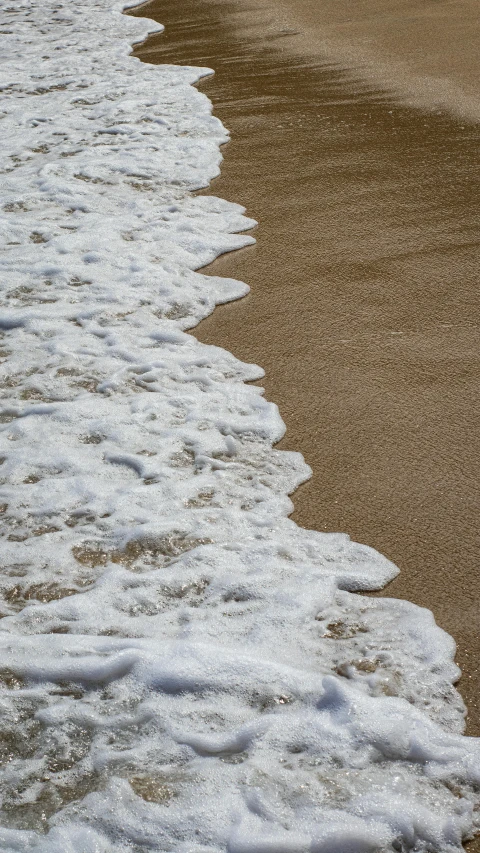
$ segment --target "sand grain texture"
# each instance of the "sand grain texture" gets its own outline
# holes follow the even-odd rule
[[[301,451],[313,469],[313,478],[296,492],[294,520],[309,528],[345,531],[393,559],[403,571],[383,594],[408,599],[433,610],[437,622],[456,638],[463,675],[460,688],[469,708],[468,734],[479,735],[478,691],[479,629],[478,517],[479,399],[478,271],[479,267],[478,164],[479,125],[474,122],[480,73],[478,5],[472,2],[438,3],[333,2],[201,2],[154,2],[137,11],[166,24],[166,34],[152,36],[136,53],[147,61],[211,66],[217,74],[201,85],[234,140],[225,149],[221,176],[207,192],[241,203],[258,222],[257,245],[217,260],[209,270],[246,281],[253,290],[242,302],[220,307],[194,331],[199,340],[225,347],[241,359],[261,364],[266,369],[266,396],[277,403],[288,428],[282,447]],[[396,91],[386,85],[397,79]]]

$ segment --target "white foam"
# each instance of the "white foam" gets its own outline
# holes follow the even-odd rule
[[[360,853],[364,851],[457,851],[474,825],[480,781],[479,742],[463,737],[464,705],[451,684],[458,677],[452,640],[436,626],[430,613],[406,602],[358,597],[354,591],[380,587],[398,571],[385,558],[343,535],[301,530],[288,518],[291,491],[310,474],[302,456],[271,449],[285,431],[276,406],[245,381],[263,376],[260,367],[243,364],[222,349],[202,345],[186,332],[218,304],[248,292],[245,284],[194,272],[219,254],[253,242],[241,232],[253,224],[238,205],[190,194],[219,174],[220,146],[228,137],[205,96],[191,86],[208,70],[146,65],[129,56],[129,46],[159,25],[123,16],[110,0],[2,2],[1,104],[3,200],[0,215],[3,304],[2,317],[1,498],[4,523],[1,619],[1,850],[28,853],[119,853],[144,850],[249,853]]]

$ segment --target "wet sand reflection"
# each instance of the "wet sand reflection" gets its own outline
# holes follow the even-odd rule
[[[266,369],[266,396],[277,403],[288,428],[282,447],[301,451],[313,469],[313,478],[296,492],[294,520],[305,527],[348,532],[352,538],[375,547],[399,565],[402,573],[382,594],[408,599],[433,610],[437,622],[458,640],[458,661],[464,672],[460,687],[469,707],[468,732],[480,735],[477,695],[480,654],[478,544],[476,533],[479,502],[476,478],[480,447],[478,384],[479,344],[477,284],[480,257],[478,219],[478,126],[444,115],[406,108],[391,94],[362,83],[331,62],[296,52],[295,32],[272,26],[272,20],[253,4],[240,7],[228,2],[156,0],[135,13],[156,18],[167,26],[166,34],[152,36],[135,54],[147,61],[211,66],[217,73],[200,86],[214,102],[214,110],[232,133],[232,142],[223,149],[222,175],[207,192],[241,203],[258,222],[256,246],[222,257],[206,271],[247,281],[252,293],[240,302],[220,307],[194,331],[199,340],[225,347],[242,360],[259,363]]]

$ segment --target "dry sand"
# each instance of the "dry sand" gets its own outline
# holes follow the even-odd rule
[[[258,221],[257,246],[220,258],[210,270],[247,281],[253,290],[243,301],[220,308],[194,331],[201,340],[228,348],[242,359],[264,366],[266,395],[278,404],[288,432],[280,446],[301,451],[313,469],[313,478],[296,492],[294,519],[303,526],[348,532],[353,538],[376,548],[400,565],[401,574],[382,594],[405,598],[432,609],[438,623],[456,638],[463,675],[459,686],[469,708],[468,733],[479,735],[480,592],[477,477],[480,446],[478,289],[480,252],[478,204],[478,125],[468,120],[480,113],[480,38],[478,2],[418,2],[375,0],[216,0],[155,0],[140,11],[166,24],[166,35],[152,37],[136,53],[147,61],[211,66],[217,74],[201,86],[213,101],[215,112],[232,132],[232,143],[225,147],[222,174],[208,191],[243,204]],[[406,101],[429,106],[428,111],[406,105]]]

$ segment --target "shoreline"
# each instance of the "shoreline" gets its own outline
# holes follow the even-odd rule
[[[80,9],[65,0],[5,7],[0,92],[3,136],[1,229],[4,308],[0,322],[2,570],[0,574],[2,736],[0,740],[1,850],[57,853],[72,850],[130,853],[133,849],[185,853],[265,851],[428,849],[462,853],[462,840],[472,836],[480,800],[480,740],[464,737],[464,705],[455,688],[454,643],[427,611],[409,602],[358,595],[362,590],[381,589],[398,571],[383,555],[342,535],[303,529],[290,519],[292,493],[311,473],[301,453],[274,449],[286,430],[278,409],[254,383],[264,371],[186,333],[221,305],[249,292],[242,281],[198,272],[221,254],[254,244],[244,207],[199,190],[220,173],[220,146],[229,138],[208,97],[194,87],[209,68],[141,64],[129,46],[161,28],[154,21],[125,16],[118,0],[85,0]],[[331,109],[345,111],[345,79],[325,68]],[[361,93],[364,143],[373,117],[380,118],[378,96]],[[339,115],[336,111],[327,133],[337,168]],[[200,8],[181,22],[195,44]],[[250,161],[241,168],[242,184],[248,189]],[[181,18],[187,7],[171,0]],[[265,137],[271,163],[271,133]]]
[[[206,192],[246,203],[248,213],[259,221],[256,246],[216,260],[206,271],[247,281],[253,289],[241,302],[219,308],[194,331],[202,341],[226,347],[243,360],[264,366],[266,395],[278,404],[288,430],[278,448],[300,450],[313,469],[313,478],[295,492],[293,519],[303,526],[323,530],[346,530],[354,539],[372,546],[400,565],[401,575],[378,595],[411,600],[434,611],[437,622],[456,638],[463,676],[459,686],[469,706],[468,733],[478,733],[478,640],[476,606],[479,597],[475,532],[476,492],[468,472],[479,454],[471,442],[472,412],[469,399],[477,365],[473,294],[479,252],[458,235],[455,222],[463,221],[467,233],[474,233],[475,196],[467,189],[476,155],[476,131],[448,116],[422,113],[392,95],[326,63],[292,50],[293,34],[268,42],[272,15],[253,15],[239,3],[221,4],[227,21],[214,17],[220,4],[213,2],[210,18],[199,22],[209,46],[200,49],[189,32],[186,41],[169,20],[168,4],[161,3],[161,19],[167,26],[165,38],[149,40],[141,55],[150,61],[208,64],[217,74],[201,84],[234,140],[223,152],[222,173]],[[381,294],[405,280],[410,281],[406,294],[391,300]],[[463,272],[467,280],[457,297],[451,287]],[[335,133],[338,120],[346,130],[347,142]],[[277,159],[273,176],[267,166],[273,150]],[[331,93],[315,106],[321,85]],[[451,160],[459,157],[459,171],[451,175]],[[293,210],[302,186],[301,211]],[[326,372],[325,382],[317,377],[319,363]],[[404,210],[405,223],[398,222],[397,210]],[[320,183],[312,170],[319,161]],[[379,253],[375,250],[376,234],[381,234]]]

